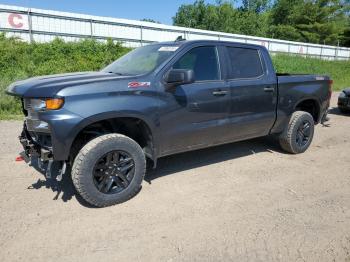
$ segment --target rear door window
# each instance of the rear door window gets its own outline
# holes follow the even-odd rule
[[[256,78],[263,75],[263,70],[260,55],[258,50],[249,48],[231,47],[227,47],[229,57],[231,64],[231,69],[229,75],[229,79],[237,79]]]

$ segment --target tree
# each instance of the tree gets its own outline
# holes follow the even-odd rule
[[[344,33],[343,38],[341,42],[342,45],[345,46],[350,47],[350,22],[349,20],[347,28]]]
[[[202,0],[196,0],[193,4],[181,5],[178,10],[173,20],[174,25],[223,32],[276,38],[295,41],[335,45],[339,44],[349,46],[350,36],[350,0],[242,0],[241,5],[237,7],[230,1],[219,0],[214,4],[209,4]]]
[[[269,9],[270,1],[268,0],[242,0],[242,6],[241,8],[246,11],[252,11],[256,13],[262,13],[268,10]]]
[[[245,1],[241,7],[237,8],[231,2],[225,1],[217,1],[216,4],[206,4],[204,0],[196,0],[193,4],[183,5],[179,7],[178,11],[173,19],[174,25],[209,30],[217,31],[240,34],[263,36],[266,34],[267,28],[266,10],[269,0],[255,0]]]
[[[335,0],[279,0],[274,5],[271,12],[271,24],[269,32],[269,35],[276,38],[314,43],[337,45],[343,38],[344,33],[347,27],[347,1]]]
[[[350,47],[350,0],[349,0],[345,2],[345,10],[347,18],[347,25],[345,30],[344,33],[343,37],[341,41],[341,44],[344,46]]]

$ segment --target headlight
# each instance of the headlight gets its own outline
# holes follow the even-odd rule
[[[38,111],[43,110],[47,107],[46,106],[45,100],[39,99],[30,99],[28,104],[25,104],[25,108],[31,109],[35,111]]]
[[[339,95],[339,98],[345,98],[346,96],[347,95],[343,92],[342,91]]]
[[[30,99],[29,101],[29,105],[27,104],[25,104],[25,108],[28,109],[30,108],[31,109],[35,111],[51,110],[55,110],[59,109],[63,106],[64,102],[64,99],[62,98],[49,98],[45,99]]]

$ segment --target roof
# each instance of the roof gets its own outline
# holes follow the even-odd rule
[[[209,44],[207,45],[214,44],[235,44],[241,46],[251,47],[258,48],[264,48],[263,46],[254,44],[237,42],[231,41],[212,40],[211,40],[179,40],[177,41],[156,42],[151,44],[164,45],[173,45],[180,46],[194,44],[198,43],[203,44]]]

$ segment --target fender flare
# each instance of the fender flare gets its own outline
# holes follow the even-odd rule
[[[297,107],[300,103],[301,103],[308,100],[311,100],[316,102],[318,115],[317,122],[318,123],[319,123],[321,116],[320,117],[321,111],[321,106],[320,102],[318,98],[314,96],[307,96],[309,97],[304,97],[296,102],[293,109],[294,109],[295,112]]]
[[[153,147],[153,156],[156,161],[158,150],[158,136],[156,132],[156,124],[150,119],[143,115],[136,112],[128,112],[112,111],[109,112],[105,112],[93,115],[83,119],[68,135],[71,139],[67,142],[66,146],[70,149],[73,143],[78,135],[83,129],[92,124],[101,121],[114,118],[133,118],[138,119],[144,122],[150,131],[151,132]]]

